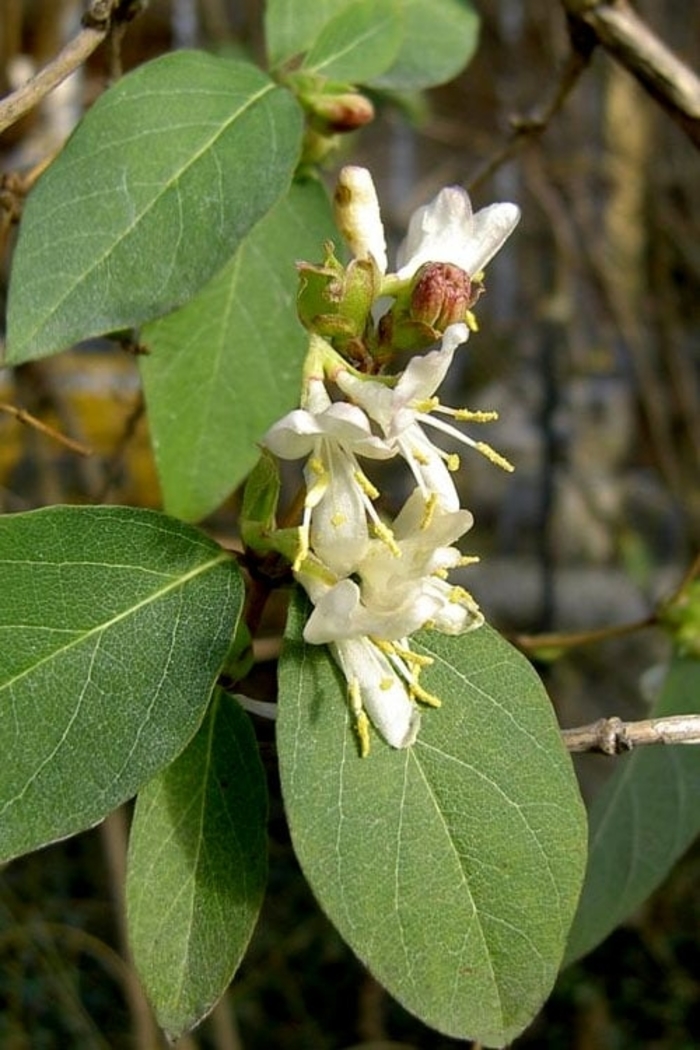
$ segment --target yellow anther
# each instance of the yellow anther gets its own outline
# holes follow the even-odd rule
[[[401,557],[401,551],[397,544],[392,531],[389,527],[380,522],[377,522],[372,524],[372,529],[377,538],[384,542],[394,556]]]
[[[467,310],[465,314],[465,321],[470,331],[475,332],[479,332],[479,326],[475,315],[471,310]]]
[[[495,465],[500,467],[508,472],[513,472],[515,468],[506,458],[496,451],[489,445],[483,442],[477,442],[475,448],[479,451],[491,462]]]
[[[475,555],[464,555],[460,557],[458,564],[459,567],[466,567],[480,562],[480,557]]]
[[[368,756],[370,749],[370,737],[369,720],[363,709],[356,716],[355,726],[359,743],[360,757],[364,758]]]
[[[294,560],[291,570],[295,573],[299,572],[302,564],[309,553],[309,531],[308,522],[298,528],[299,540],[299,548]]]
[[[442,703],[440,699],[426,690],[414,680],[409,686],[409,695],[413,698],[418,700],[429,706],[436,707],[440,707]]]
[[[455,472],[459,471],[460,467],[460,459],[459,455],[452,453],[454,454],[448,454],[445,461],[447,468],[450,472]]]
[[[437,494],[433,492],[426,498],[423,515],[419,527],[422,531],[428,529],[432,521],[437,503]]]
[[[394,679],[390,677],[385,677],[380,680],[379,685],[380,690],[385,691],[390,691],[394,684]]]
[[[374,486],[363,472],[359,470],[356,470],[353,475],[354,479],[365,494],[371,499],[376,499],[380,494],[378,489]]]
[[[421,466],[428,466],[429,460],[425,453],[418,449],[412,449],[411,453],[416,462]]]
[[[331,519],[331,524],[335,527],[339,527],[343,525],[347,522],[347,517],[341,512],[337,512],[332,515]]]
[[[317,457],[311,457],[307,460],[307,465],[310,471],[320,477],[324,475],[326,471],[323,462]]]
[[[449,601],[456,604],[466,604],[478,609],[478,605],[471,594],[464,588],[460,586],[454,586],[451,590],[449,596]]]
[[[448,578],[448,570],[444,568],[438,568],[433,571],[431,575],[438,579],[445,580]]]
[[[492,422],[498,419],[498,412],[494,410],[485,411],[483,410],[470,410],[466,408],[454,409],[454,418],[460,421],[464,421],[480,423]]]
[[[394,645],[394,650],[397,656],[400,656],[408,664],[414,666],[419,670],[422,668],[430,666],[434,663],[434,658],[424,655],[416,653],[403,647]]]

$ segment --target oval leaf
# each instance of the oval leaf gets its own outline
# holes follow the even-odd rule
[[[327,195],[318,182],[293,185],[289,195],[251,232],[232,260],[197,297],[179,311],[144,328],[141,339],[151,352],[140,361],[149,418],[149,423],[166,510],[180,517],[194,521],[213,511],[248,474],[260,453],[256,444],[271,424],[298,403],[302,366],[309,338],[297,319],[294,303],[299,278],[294,263],[301,258],[316,260],[323,255],[323,242],[333,236],[334,228]]]
[[[178,51],[145,64],[123,78],[97,101],[28,198],[13,265],[8,311],[7,362],[16,363],[47,355],[82,339],[138,324],[175,308],[200,289],[231,255],[240,241],[288,187],[300,152],[302,120],[296,101],[253,66],[199,52]]]
[[[239,965],[251,937],[263,899],[267,866],[266,816],[267,810],[266,782],[255,737],[249,718],[234,699],[218,691],[200,730],[180,757],[142,790],[138,796],[130,838],[126,895],[129,933],[134,960],[161,1025],[173,1041],[203,1019],[224,992]]]
[[[0,733],[4,756],[0,768],[0,859],[4,860],[93,825],[135,792],[183,749],[200,724],[242,606],[240,573],[228,554],[198,531],[156,512],[123,508],[58,507],[0,518]]]
[[[700,833],[700,751],[699,747],[654,745],[641,748],[628,755],[617,758],[615,772],[594,800],[590,815],[590,853],[583,893],[569,939],[566,961],[572,962],[597,946],[657,888],[677,861]],[[669,669],[660,698],[651,717],[700,713],[700,660],[676,657]]]
[[[549,993],[557,973],[582,880],[585,861],[585,817],[575,778],[546,694],[528,662],[488,627],[458,639],[424,632],[416,649],[435,661],[426,673],[425,687],[442,698],[442,709],[426,712],[417,742],[409,750],[392,750],[374,733],[369,758],[359,759],[342,681],[324,647],[305,646],[299,639],[304,617],[293,613],[281,667],[278,745],[282,786],[293,841],[303,869],[322,907],[359,957],[401,1003],[428,1024],[455,1037],[502,1047],[527,1025]]]
[[[269,65],[274,68],[309,49],[325,24],[355,0],[314,0],[313,4],[307,0],[268,0],[265,6],[265,36]]]
[[[325,25],[305,58],[301,67],[306,71],[315,73],[329,79],[359,83],[380,75],[392,65],[401,44],[403,24],[400,5],[394,0],[355,0]]]
[[[473,57],[478,41],[479,17],[471,5],[463,0],[402,0],[403,33],[401,46],[390,68],[370,81],[373,86],[397,90],[403,89],[418,90],[445,83],[457,76]]]

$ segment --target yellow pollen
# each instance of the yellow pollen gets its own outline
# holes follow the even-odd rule
[[[411,402],[411,407],[416,411],[420,413],[429,413],[437,408],[440,404],[438,396],[433,396],[422,400],[418,400]]]
[[[454,409],[454,418],[460,421],[464,421],[480,423],[484,423],[494,421],[498,419],[498,412],[494,410],[487,411],[481,410],[470,410],[466,408]]]
[[[460,468],[460,457],[456,454],[449,454],[446,458],[446,463],[447,469],[451,472],[457,472]]]
[[[311,472],[320,477],[325,474],[325,468],[322,461],[316,457],[310,457],[307,464]]]
[[[465,555],[460,558],[458,565],[460,567],[466,567],[480,562],[480,557],[475,555]]]
[[[421,701],[429,706],[436,707],[440,707],[442,703],[440,699],[426,690],[415,681],[409,685],[409,695],[413,698]]]
[[[475,448],[479,451],[491,462],[495,465],[500,467],[508,472],[513,472],[515,468],[508,460],[490,446],[484,442],[477,442]]]
[[[335,527],[339,527],[343,525],[347,522],[347,517],[340,512],[337,512],[331,516],[331,524]]]
[[[386,677],[381,679],[379,683],[379,688],[383,691],[390,691],[394,684],[394,679],[390,677]]]
[[[448,577],[448,570],[444,568],[440,568],[433,571],[432,574],[435,577],[442,580],[446,580]]]
[[[478,605],[471,594],[464,588],[460,586],[456,586],[451,589],[449,597],[449,601],[456,604],[465,604],[470,605],[478,609]]]
[[[368,756],[370,749],[370,743],[369,720],[363,709],[357,714],[355,725],[359,743],[360,757],[365,758]]]
[[[437,494],[433,492],[429,494],[426,500],[422,519],[419,526],[420,530],[424,530],[428,529],[432,521],[437,503]]]
[[[373,532],[381,541],[385,543],[393,555],[397,557],[401,557],[401,551],[396,542],[393,533],[390,528],[380,522],[372,524]]]
[[[299,571],[303,562],[309,554],[309,529],[308,524],[304,525],[298,528],[299,538],[299,549],[294,560],[291,570],[295,573]]]
[[[465,321],[470,331],[475,332],[479,332],[479,326],[475,315],[471,310],[467,310],[465,314]]]
[[[421,466],[426,466],[429,464],[429,460],[427,456],[420,450],[416,449],[412,449],[411,453],[416,462]]]
[[[379,491],[370,481],[362,471],[356,470],[353,475],[354,479],[365,494],[371,499],[375,499],[380,495]]]
[[[405,660],[406,663],[415,667],[418,671],[422,668],[430,666],[434,663],[434,659],[426,655],[418,654],[403,647],[394,645],[394,650],[395,654]]]

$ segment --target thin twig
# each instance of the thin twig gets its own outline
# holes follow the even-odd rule
[[[0,101],[0,133],[29,111],[78,68],[90,56],[112,31],[132,19],[142,7],[140,0],[92,0],[83,18],[83,29],[62,49],[59,54],[25,84]]]
[[[591,33],[597,42],[625,68],[683,129],[694,144],[700,148],[700,80],[652,31],[625,0],[612,0],[608,3],[597,0],[561,0],[571,23]]]
[[[87,458],[92,455],[92,450],[88,447],[74,439],[68,437],[49,425],[41,421],[26,410],[4,402],[0,402],[0,411],[10,414],[20,422],[30,426],[72,451]]]
[[[586,726],[562,730],[562,737],[569,752],[598,752],[610,755],[615,755],[631,750],[635,747],[652,744],[700,744],[700,714],[671,716],[663,718],[626,722],[617,717],[602,718]]]
[[[512,131],[508,140],[498,152],[490,158],[469,182],[467,187],[470,193],[492,177],[495,171],[508,161],[526,143],[540,137],[544,132],[553,118],[562,107],[581,77],[589,62],[589,54],[583,49],[574,48],[568,56],[551,97],[539,111],[528,116],[515,116],[511,118]]]

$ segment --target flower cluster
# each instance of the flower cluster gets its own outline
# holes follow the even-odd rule
[[[283,417],[267,433],[263,444],[280,459],[304,459],[305,500],[293,572],[314,605],[303,634],[307,643],[328,645],[348,684],[348,694],[363,754],[368,752],[370,722],[392,747],[405,748],[415,741],[421,719],[416,700],[436,707],[440,704],[419,679],[430,659],[411,650],[410,637],[424,627],[455,635],[477,628],[484,619],[469,592],[448,582],[449,570],[468,563],[454,544],[472,527],[472,514],[462,507],[453,479],[460,457],[443,449],[431,435],[444,435],[480,452],[505,469],[513,468],[491,447],[466,435],[455,423],[491,421],[496,414],[444,407],[437,395],[457,350],[477,324],[471,310],[482,289],[482,271],[517,223],[520,213],[514,204],[496,204],[473,215],[468,195],[460,188],[444,188],[430,205],[416,210],[398,255],[396,271],[389,273],[383,227],[372,177],[362,168],[344,168],[335,194],[336,222],[355,258],[345,268],[335,259],[333,245],[327,245],[324,265],[301,264],[300,316],[311,332],[300,408]],[[376,510],[379,493],[361,463],[395,458],[404,460],[416,484],[398,515],[390,522]],[[408,350],[413,354],[402,373],[387,371],[395,353]],[[376,320],[377,301],[392,305]]]

